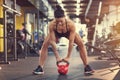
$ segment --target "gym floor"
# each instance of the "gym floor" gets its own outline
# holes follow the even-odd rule
[[[112,69],[119,68],[119,67],[115,60],[105,60],[107,59],[102,60],[98,60],[98,55],[94,56],[92,56],[92,55],[88,57],[89,62],[92,67],[95,71],[96,72],[92,75],[84,75],[84,68],[81,60],[79,56],[79,53],[74,49],[72,53],[72,55],[70,60],[70,64],[69,71],[67,75],[60,75],[58,74],[56,65],[55,58],[52,51],[47,54],[49,54],[44,67],[45,74],[43,75],[33,75],[32,72],[38,65],[38,56],[29,56],[25,59],[19,59],[19,61],[10,61],[11,64],[0,64],[0,66],[3,68],[0,71],[0,80],[119,80],[120,78],[120,73],[119,69],[117,69],[113,71],[110,70]],[[67,51],[66,47],[63,47],[59,49],[60,56],[63,57],[65,56]]]

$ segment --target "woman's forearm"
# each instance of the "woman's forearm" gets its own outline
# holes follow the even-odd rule
[[[70,42],[68,48],[68,52],[67,57],[69,58],[71,55],[73,47],[73,43]]]

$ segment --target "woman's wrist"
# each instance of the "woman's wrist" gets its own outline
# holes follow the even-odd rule
[[[59,58],[59,54],[58,51],[53,52],[55,53],[55,57],[58,58]]]

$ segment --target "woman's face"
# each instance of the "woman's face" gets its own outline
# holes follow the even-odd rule
[[[59,18],[55,18],[56,20],[57,25],[63,25],[65,22],[65,18],[63,17]]]

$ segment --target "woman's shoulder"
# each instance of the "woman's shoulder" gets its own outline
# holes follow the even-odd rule
[[[65,19],[67,20],[67,24],[70,26],[73,26],[74,24],[74,22],[69,18]]]
[[[50,26],[54,24],[54,20],[48,22],[48,26]]]
[[[56,24],[56,22],[54,18],[53,20],[49,22],[49,27],[50,29],[54,29],[54,27]]]
[[[73,22],[70,18],[66,18],[67,22]]]

